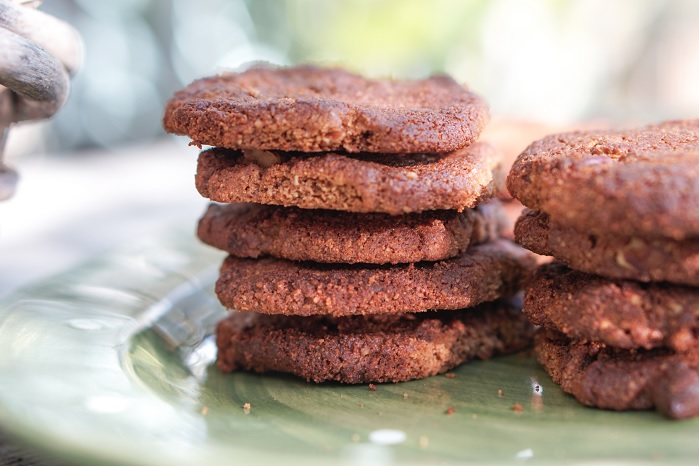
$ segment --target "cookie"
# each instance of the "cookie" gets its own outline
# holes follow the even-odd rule
[[[233,313],[218,325],[216,335],[218,350],[217,366],[222,370],[228,372],[240,369],[259,372],[279,372],[290,373],[314,382],[335,381],[346,383],[397,382],[426,377],[442,373],[474,358],[487,359],[494,355],[515,352],[531,344],[532,329],[515,306],[506,301],[483,304],[475,309],[396,315],[354,316],[335,318],[323,316],[306,317],[276,316],[253,313]]]
[[[508,227],[501,206],[494,200],[492,205],[488,204],[461,212],[451,211],[435,211],[397,216],[376,213],[362,214],[325,210],[312,210],[246,203],[221,205],[211,204],[199,222],[197,234],[203,242],[238,257],[258,258],[269,255],[283,259],[332,263],[367,263],[378,264],[444,260],[462,254],[470,244],[478,244],[498,237],[499,230]]]
[[[657,282],[662,281],[686,285],[699,286],[699,238],[687,239],[681,241],[663,238],[644,238],[636,236],[600,235],[591,234],[563,226],[551,220],[550,216],[540,211],[527,210],[517,222],[515,229],[515,239],[522,246],[538,254],[552,256],[574,269],[616,279],[632,279],[647,282]]]
[[[574,342],[547,333],[538,333],[535,340],[535,350],[540,363],[562,389],[585,405],[618,411],[656,409],[671,418],[687,418],[699,415],[699,344],[695,344],[685,352],[679,353],[663,349],[631,351],[616,349],[599,344]]]
[[[437,76],[417,81],[368,79],[344,70],[309,66],[294,68],[253,68],[241,73],[230,73],[198,80],[176,93],[166,105],[163,124],[166,131],[189,136],[195,144],[230,148],[314,152],[340,150],[353,153],[366,152],[389,154],[450,152],[466,146],[475,141],[488,118],[488,109],[484,100],[446,76]]]
[[[411,155],[389,161],[382,161],[370,155],[354,156],[332,153],[313,156],[263,151],[234,151],[222,149],[212,149],[200,153],[195,181],[201,195],[214,201],[226,203],[247,202],[293,206],[309,209],[327,209],[366,213],[377,212],[399,215],[407,213],[446,209],[461,210],[474,207],[491,197],[494,189],[493,172],[498,166],[498,160],[492,148],[482,143],[477,143],[464,149],[444,155]]]
[[[528,207],[545,212],[556,222],[563,226],[598,235],[612,235],[671,238],[681,240],[699,235],[699,205],[695,201],[699,196],[699,119],[695,120],[675,121],[628,130],[574,132],[549,136],[532,144],[518,157],[508,177],[507,185],[510,193]]]
[[[516,293],[533,268],[533,258],[524,250],[505,239],[470,247],[465,254],[445,261],[385,266],[330,264],[321,264],[310,262],[294,262],[275,258],[243,259],[230,256],[224,261],[215,289],[222,304],[231,309],[273,314],[301,315],[305,316],[324,314],[338,316],[348,315],[417,312],[438,309],[460,309]]]
[[[645,284],[634,281],[609,280],[581,272],[573,271],[558,262],[540,267],[528,288],[524,302],[523,311],[534,324],[558,331],[575,340],[594,341],[625,349],[667,347],[683,352],[694,345],[699,331],[699,288],[687,287],[662,283]]]

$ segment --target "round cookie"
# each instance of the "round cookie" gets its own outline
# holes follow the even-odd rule
[[[631,279],[647,282],[657,282],[661,281],[694,286],[699,286],[699,238],[687,239],[681,241],[663,238],[644,238],[636,236],[622,236],[589,234],[581,231],[563,226],[551,220],[549,215],[540,211],[526,210],[515,225],[515,240],[524,247],[538,254],[552,256],[574,269],[616,279]]]
[[[498,237],[499,230],[507,227],[501,207],[497,201],[458,213],[454,211],[435,211],[397,216],[373,213],[361,214],[327,210],[312,210],[256,204],[211,204],[199,222],[197,234],[203,242],[238,257],[256,258],[269,255],[283,259],[332,263],[354,263],[391,264],[449,259],[463,253],[470,244],[478,244]]]
[[[166,105],[163,124],[166,131],[189,136],[195,144],[238,149],[255,149],[312,152],[341,150],[353,153],[368,152],[389,154],[449,152],[466,146],[475,141],[488,118],[488,109],[484,100],[446,76],[437,76],[421,80],[370,79],[339,69],[302,66],[294,68],[253,68],[241,73],[230,73],[198,80],[176,93]]]
[[[346,383],[399,382],[436,375],[474,358],[487,359],[494,355],[514,352],[529,346],[533,331],[517,307],[506,301],[498,301],[463,311],[445,311],[416,314],[364,316],[350,316],[342,318],[275,316],[252,313],[233,313],[218,325],[216,335],[218,350],[217,366],[222,370],[228,372],[240,369],[259,372],[272,371],[290,373],[314,382],[335,381]]]
[[[694,345],[699,328],[699,289],[662,283],[646,284],[633,281],[609,280],[569,269],[560,263],[551,263],[539,268],[529,286],[524,300],[523,311],[534,324],[558,331],[575,340],[594,341],[625,349],[667,347],[683,352]]]
[[[245,202],[291,206],[309,209],[326,209],[366,213],[379,212],[394,215],[431,210],[461,210],[474,207],[491,197],[494,187],[493,172],[498,166],[498,158],[490,146],[477,142],[467,148],[443,155],[407,155],[398,159],[382,161],[372,155],[350,156],[333,153],[312,156],[296,153],[292,154],[262,151],[233,151],[222,149],[211,149],[200,153],[195,181],[201,195],[215,201],[224,203]]]
[[[516,293],[532,270],[535,261],[528,252],[505,239],[470,247],[465,254],[445,261],[387,266],[321,264],[310,262],[294,262],[275,258],[243,259],[230,256],[224,261],[215,289],[221,303],[230,309],[271,314],[301,315],[305,316],[324,314],[338,316],[348,315],[417,312],[438,309],[461,309]]]
[[[699,235],[699,204],[693,201],[699,197],[699,120],[674,121],[628,130],[574,132],[549,136],[530,145],[517,159],[508,177],[507,186],[511,194],[528,207],[545,212],[556,222],[564,226],[599,235],[615,235],[653,237],[666,237],[681,240]]]
[[[535,339],[535,349],[539,362],[561,388],[585,405],[618,411],[656,409],[671,418],[687,418],[699,415],[699,346],[696,342],[682,354],[663,349],[631,351],[617,349],[598,344],[574,342],[553,334],[539,332]]]

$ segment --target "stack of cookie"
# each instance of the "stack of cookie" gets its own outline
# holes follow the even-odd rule
[[[197,191],[214,202],[200,221],[198,235],[201,240],[228,253],[215,288],[222,304],[235,311],[217,327],[218,365],[222,370],[284,371],[318,382],[329,380],[351,383],[402,381],[442,373],[467,360],[520,350],[531,340],[531,327],[512,302],[497,299],[515,294],[533,266],[528,253],[498,236],[501,215],[496,204],[482,205],[492,196],[497,161],[490,146],[475,141],[488,115],[485,102],[446,76],[417,81],[371,80],[337,69],[301,67],[285,69],[254,68],[245,72],[202,79],[179,91],[167,105],[163,124],[168,131],[191,136],[194,144],[217,146],[200,154],[196,178]]]
[[[553,135],[532,144],[517,160],[507,180],[510,192],[531,210],[525,211],[515,227],[516,241],[538,254],[552,255],[559,261],[540,268],[525,298],[524,311],[533,323],[543,327],[536,340],[537,357],[554,380],[584,404],[616,410],[655,408],[673,418],[697,416],[699,407],[699,203],[699,120],[669,122],[627,131],[592,131]]]

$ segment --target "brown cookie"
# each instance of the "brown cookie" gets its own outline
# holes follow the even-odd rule
[[[514,352],[529,346],[533,330],[515,306],[506,301],[498,301],[467,310],[433,312],[417,314],[334,317],[321,316],[308,317],[276,316],[253,313],[233,313],[217,326],[218,368],[227,372],[240,369],[262,372],[272,371],[290,373],[314,382],[335,381],[346,383],[397,382],[437,375],[474,358],[487,359],[494,355]]]
[[[443,260],[460,255],[471,244],[478,244],[498,237],[499,230],[507,226],[501,206],[494,200],[492,205],[487,204],[459,213],[455,211],[435,211],[397,216],[373,213],[361,214],[327,210],[313,210],[255,204],[211,204],[199,222],[198,237],[205,243],[228,252],[234,256],[255,258],[268,255],[284,259],[330,263],[365,263],[380,264]]]
[[[559,263],[552,263],[539,268],[527,291],[523,306],[524,312],[534,324],[557,330],[575,340],[596,341],[625,349],[667,347],[683,351],[694,345],[699,331],[699,289],[662,283],[645,284],[634,281],[610,280],[572,270]]]
[[[195,144],[217,146],[236,149],[256,149],[313,152],[341,150],[354,153],[365,152],[399,154],[420,152],[433,153],[454,151],[475,141],[488,118],[488,109],[484,100],[446,76],[437,76],[417,81],[369,79],[338,69],[303,66],[283,69],[253,68],[241,73],[230,73],[198,80],[176,93],[166,106],[163,122],[166,131],[191,137]]]
[[[508,188],[511,194],[528,207],[548,213],[554,221],[564,226],[599,235],[615,235],[653,237],[667,237],[679,240],[699,236],[699,205],[695,201],[699,195],[699,124],[699,120],[674,121],[628,130],[574,132],[549,136],[530,145],[517,159],[508,177]]]
[[[535,339],[535,348],[539,361],[552,378],[564,391],[573,395],[577,400],[586,405],[613,410],[642,410],[654,408],[671,418],[687,418],[699,415],[699,345],[696,341],[686,352],[678,353],[663,349],[633,351],[616,349],[599,344],[574,342],[554,335],[540,332]]]
[[[653,281],[663,281],[686,285],[699,286],[699,238],[687,239],[681,241],[664,238],[644,238],[636,236],[602,235],[590,234],[563,226],[551,220],[548,214],[538,211],[527,210],[516,223],[515,238],[520,245],[538,254],[554,256],[558,260],[577,270],[617,279],[632,279],[646,282]]]
[[[271,258],[257,259],[243,259],[230,256],[224,262],[216,287],[216,292],[222,304],[231,309],[272,314],[301,315],[305,316],[324,314],[338,316],[370,314],[417,312],[438,309],[461,309],[516,293],[533,268],[533,259],[526,251],[505,239],[470,247],[463,255],[446,261],[386,266],[325,264],[297,262]]]
[[[381,161],[371,155],[353,156],[332,153],[310,156],[302,154],[259,151],[234,151],[222,149],[213,149],[202,152],[199,157],[196,179],[197,190],[205,197],[222,203],[245,202],[291,206],[310,209],[326,209],[359,212],[379,212],[393,215],[430,210],[461,210],[474,207],[491,197],[494,187],[493,172],[498,166],[498,160],[492,148],[484,144],[477,143],[464,149],[444,155],[411,155],[389,161]]]

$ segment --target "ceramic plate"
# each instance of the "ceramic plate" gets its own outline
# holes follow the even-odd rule
[[[699,458],[699,421],[668,421],[654,412],[616,413],[584,408],[554,385],[529,354],[521,354],[461,366],[452,378],[441,376],[400,384],[380,384],[371,392],[366,385],[313,384],[281,375],[221,374],[212,366],[216,351],[210,336],[215,322],[225,314],[211,292],[222,256],[184,235],[134,245],[103,257],[70,272],[20,290],[0,303],[0,418],[2,428],[27,443],[65,461],[87,464],[179,465],[280,464],[454,464],[468,462],[633,463],[688,462]]]

